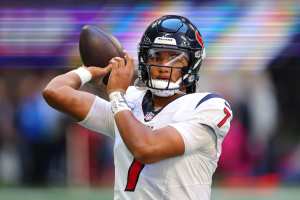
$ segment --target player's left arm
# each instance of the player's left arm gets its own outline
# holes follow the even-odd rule
[[[184,154],[184,143],[180,135],[176,129],[172,127],[167,127],[156,130],[152,130],[152,129],[146,126],[135,118],[131,111],[125,111],[127,110],[116,113],[115,116],[115,121],[118,128],[121,136],[123,140],[127,147],[136,159],[144,163],[152,163],[167,158]],[[112,69],[110,77],[108,83],[107,88],[107,92],[110,93],[114,91],[121,91],[125,92],[129,86],[132,80],[134,71],[134,65],[133,58],[126,54],[125,55],[125,60],[121,58],[117,57],[112,59],[109,63],[112,63]]]
[[[145,125],[138,121],[130,111],[121,111],[115,115],[115,120],[120,133],[123,140],[128,148],[135,158],[143,163],[151,163],[159,161],[168,158],[184,154],[185,148],[184,142],[181,136],[177,130],[171,126],[167,126],[156,130],[153,130]]]

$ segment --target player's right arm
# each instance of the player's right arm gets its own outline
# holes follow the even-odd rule
[[[95,95],[79,90],[81,83],[81,79],[73,70],[64,74],[57,76],[50,81],[43,91],[43,96],[47,103],[52,107],[71,116],[81,122],[87,115],[95,99]],[[106,75],[110,71],[111,67],[109,64],[106,68],[92,67],[85,68],[92,73],[92,80],[98,79]]]

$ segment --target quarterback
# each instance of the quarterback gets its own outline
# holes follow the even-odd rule
[[[82,67],[58,76],[51,80],[44,90],[43,95],[49,105],[77,119],[79,124],[89,129],[111,137],[114,141],[114,154],[115,176],[114,199],[136,199],[140,200],[179,199],[206,200],[210,199],[212,179],[221,151],[221,144],[229,129],[232,113],[229,103],[219,95],[212,93],[196,93],[196,84],[199,77],[198,73],[205,55],[205,49],[201,34],[191,22],[184,17],[173,15],[167,15],[155,20],[146,30],[139,43],[138,64],[139,79],[141,84],[130,87],[133,77],[134,71],[133,57],[126,53],[124,58],[116,57],[111,60],[109,65],[103,68],[97,67]],[[107,89],[110,101],[80,90],[80,87],[89,81],[98,79],[110,73]]]

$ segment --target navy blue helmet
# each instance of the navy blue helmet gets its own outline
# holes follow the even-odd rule
[[[174,15],[167,15],[161,17],[150,24],[144,33],[139,44],[138,60],[139,62],[139,78],[151,91],[158,94],[165,90],[170,92],[165,95],[158,95],[161,96],[168,96],[175,93],[184,87],[187,93],[193,93],[196,89],[196,83],[199,79],[199,75],[198,73],[203,60],[205,56],[205,50],[202,36],[195,26],[185,17]],[[152,78],[150,73],[151,67],[153,67],[149,61],[149,57],[153,56],[153,52],[157,52],[163,50],[178,52],[178,55],[182,55],[187,57],[187,65],[181,68],[181,78],[175,83],[170,83],[171,77],[165,85],[157,84]],[[160,66],[163,67],[171,67],[169,66]]]

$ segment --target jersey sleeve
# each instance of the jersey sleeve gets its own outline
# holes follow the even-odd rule
[[[185,154],[193,153],[195,151],[199,151],[206,156],[212,156],[216,154],[216,136],[213,132],[210,127],[200,124],[194,121],[191,121],[187,122],[182,122],[171,124],[169,125],[173,127],[178,131],[182,138],[184,142],[185,148]]]
[[[191,112],[186,113],[187,117],[182,117],[182,120],[177,120],[177,122],[169,125],[173,127],[179,132],[183,139],[185,146],[185,153],[190,153],[200,150],[203,154],[211,156],[216,153],[217,143],[223,139],[229,130],[230,126],[230,122],[232,118],[232,112],[228,103],[224,99],[218,98],[213,98],[197,107]]]
[[[195,108],[196,111],[194,115],[193,120],[197,121],[198,123],[206,125],[210,127],[215,133],[218,137],[222,137],[222,138],[226,135],[229,130],[230,126],[230,123],[233,117],[233,112],[232,114],[231,108],[228,102],[222,98],[212,98]]]
[[[113,115],[111,111],[111,107],[110,102],[109,102],[99,97],[97,95],[85,119],[79,122],[78,123],[82,126],[88,129],[108,136],[112,138],[114,138],[114,120]]]

